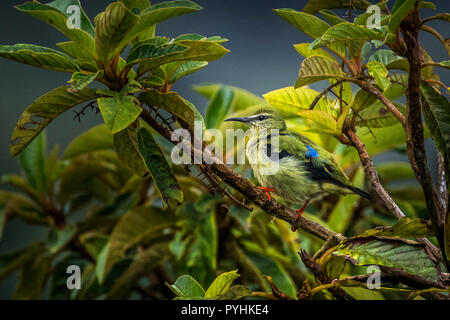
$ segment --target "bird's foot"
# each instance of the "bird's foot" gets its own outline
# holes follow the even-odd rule
[[[276,190],[272,188],[264,187],[259,187],[257,188],[265,192],[269,201],[271,200],[271,196],[270,196],[269,192],[276,192]]]
[[[297,231],[297,227],[295,225],[302,215],[307,206],[309,202],[309,200],[305,202],[305,203],[300,209],[296,210],[297,215],[296,219],[291,226],[291,230],[294,232]]]

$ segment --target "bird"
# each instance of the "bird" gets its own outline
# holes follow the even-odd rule
[[[311,201],[317,200],[329,194],[336,194],[340,195],[357,194],[371,201],[373,200],[372,195],[354,186],[335,160],[334,155],[298,132],[288,131],[285,121],[277,111],[272,109],[260,109],[255,113],[245,117],[234,117],[224,120],[244,123],[248,125],[251,133],[246,148],[246,154],[255,177],[261,186],[257,188],[265,192],[269,202],[272,198],[271,193],[274,199],[293,209],[302,204],[300,208],[296,210],[297,217],[292,226],[292,230],[296,231],[295,224]],[[268,172],[268,167],[276,164],[274,172]]]

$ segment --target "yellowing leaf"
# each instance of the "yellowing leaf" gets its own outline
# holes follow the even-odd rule
[[[234,280],[240,276],[237,272],[237,270],[232,271],[223,273],[216,278],[207,290],[205,294],[205,298],[208,299],[213,299],[218,297],[226,293],[230,287]]]
[[[327,79],[335,78],[336,79],[346,79],[346,74],[336,62],[329,58],[322,56],[311,56],[303,61],[300,68],[298,78],[295,85],[295,88],[301,87],[312,83]]]
[[[390,81],[388,77],[389,73],[384,65],[380,62],[374,61],[372,61],[366,64],[370,75],[374,77],[377,84],[384,90],[388,89],[390,85]]]

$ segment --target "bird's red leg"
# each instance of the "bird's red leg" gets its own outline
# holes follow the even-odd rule
[[[307,206],[310,200],[307,200],[301,208],[296,211],[297,213],[297,217],[296,219],[291,226],[291,230],[295,232],[297,229],[295,225],[295,223],[299,220]]]
[[[257,188],[265,192],[268,198],[268,200],[271,200],[271,196],[270,196],[269,192],[276,192],[276,190],[272,188],[264,187],[259,187]]]

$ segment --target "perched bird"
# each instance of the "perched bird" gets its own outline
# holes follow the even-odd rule
[[[298,220],[310,201],[324,196],[328,194],[357,194],[372,201],[373,197],[364,191],[353,186],[351,182],[337,163],[333,155],[304,136],[296,132],[287,131],[285,120],[274,110],[259,110],[256,114],[246,117],[228,118],[224,121],[236,121],[245,123],[250,127],[251,135],[246,148],[246,154],[252,168],[254,175],[262,186],[260,189],[266,192],[269,201],[271,198],[270,191],[275,199],[289,207],[296,208],[303,203],[301,208],[297,210]],[[277,169],[271,174],[267,174],[267,168],[271,165],[268,157],[277,162]],[[279,138],[277,148],[274,138]]]

